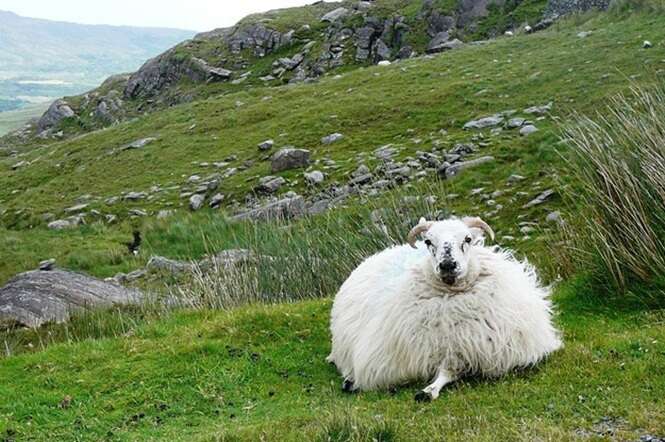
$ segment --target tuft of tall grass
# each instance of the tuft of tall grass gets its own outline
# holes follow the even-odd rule
[[[387,247],[403,243],[405,235],[421,216],[440,216],[424,196],[417,198],[397,194],[378,202],[365,204],[351,210],[336,210],[321,216],[309,217],[293,222],[276,220],[269,223],[234,223],[214,215],[205,220],[206,230],[199,232],[209,253],[235,248],[248,249],[254,259],[230,268],[218,267],[211,271],[197,270],[187,284],[179,283],[171,287],[171,291],[186,307],[229,308],[246,303],[263,302],[285,302],[329,296],[334,293],[357,265],[369,256]],[[197,234],[192,231],[201,222],[200,218],[196,222],[170,227],[178,230],[178,235],[191,238]],[[168,230],[162,237],[170,237]]]
[[[572,148],[572,155],[568,160],[568,170],[580,185],[568,196],[579,214],[578,220],[569,226],[571,258],[577,268],[590,271],[598,281],[607,282],[615,288],[625,291],[633,284],[651,284],[665,281],[665,88],[644,89],[634,87],[629,95],[620,95],[611,99],[606,107],[593,116],[577,116],[575,123],[565,128],[565,139]]]

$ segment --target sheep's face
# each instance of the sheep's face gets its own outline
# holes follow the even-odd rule
[[[483,230],[488,232],[493,236],[491,229],[478,218],[466,218],[461,220],[457,219],[435,222],[428,222],[423,219],[410,234],[422,234],[423,242],[429,253],[431,265],[435,275],[446,285],[453,286],[462,281],[466,281],[472,270],[478,268],[474,251],[474,246],[482,245],[484,241]],[[484,227],[479,227],[481,222]]]

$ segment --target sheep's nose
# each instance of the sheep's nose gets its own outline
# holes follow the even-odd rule
[[[439,264],[439,269],[441,273],[445,274],[449,274],[453,273],[456,269],[457,268],[457,264],[455,261],[451,260],[446,260]]]

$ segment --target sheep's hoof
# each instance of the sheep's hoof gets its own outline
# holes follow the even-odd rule
[[[342,391],[346,393],[353,393],[355,392],[355,388],[354,383],[353,381],[349,379],[345,379],[342,385]]]
[[[432,399],[432,394],[421,390],[415,396],[415,401],[418,402],[424,403],[431,402],[433,398]]]

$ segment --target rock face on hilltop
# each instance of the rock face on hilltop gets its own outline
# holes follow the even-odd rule
[[[553,22],[552,18],[575,11],[607,7],[609,0],[549,0],[547,7],[535,8],[526,18],[523,12],[513,17],[513,11],[522,3],[503,0],[456,0],[452,3],[435,0],[410,0],[399,2],[346,0],[341,2],[317,2],[304,7],[273,11],[248,17],[234,26],[201,33],[148,61],[134,74],[112,77],[96,90],[66,102],[59,100],[45,113],[38,125],[38,132],[47,135],[54,134],[64,119],[78,115],[82,116],[85,130],[101,128],[155,109],[193,100],[207,90],[195,84],[228,83],[230,88],[237,87],[268,86],[313,81],[344,66],[385,63],[427,53],[435,54],[458,49],[470,40],[500,35],[507,30],[520,28],[528,22],[532,31],[542,30]],[[504,15],[505,19],[497,20],[497,15]],[[224,86],[218,86],[215,91],[224,90]]]
[[[174,48],[165,53],[150,60],[128,79],[124,94],[126,98],[149,97],[156,95],[164,89],[174,85],[184,79],[197,83],[202,82],[225,81],[231,79],[232,71],[223,68],[210,66],[205,60],[180,53]]]
[[[68,320],[72,312],[99,307],[109,307],[115,305],[137,303],[142,299],[140,292],[104,282],[88,276],[61,270],[33,271],[18,275],[5,286],[0,289],[0,323],[17,325],[29,327],[38,327],[47,322],[63,322]]]

